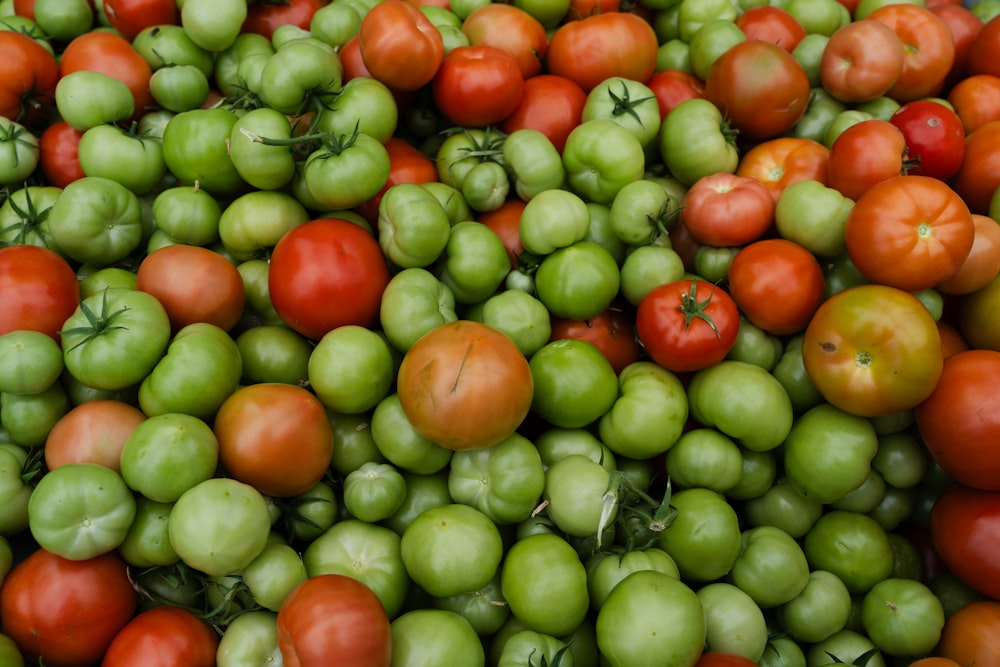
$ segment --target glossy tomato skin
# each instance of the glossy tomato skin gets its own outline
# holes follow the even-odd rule
[[[736,174],[755,178],[766,186],[776,204],[782,192],[789,186],[804,180],[811,180],[827,185],[829,149],[824,145],[816,141],[802,137],[778,137],[758,144],[745,153],[740,161]]]
[[[976,213],[988,214],[991,199],[1000,183],[1000,152],[995,150],[996,143],[1000,138],[1000,119],[983,124],[966,135],[965,155],[962,162],[951,182],[952,186],[962,197],[972,211]]]
[[[389,280],[389,271],[379,245],[368,231],[353,223],[342,219],[320,218],[294,228],[282,237],[272,252],[268,275],[268,287],[272,304],[279,315],[291,328],[317,341],[331,329],[348,324],[371,326],[377,321],[382,293]]]
[[[378,3],[363,17],[358,35],[360,52],[365,65],[372,75],[393,89],[410,91],[418,89],[432,80],[444,57],[444,43],[439,29],[415,6],[403,0],[391,0]]]
[[[519,6],[500,3],[488,3],[473,10],[462,22],[461,30],[469,39],[471,45],[490,45],[503,49],[511,54],[517,63],[525,80],[540,74],[548,43],[548,36],[544,26],[534,17]]]
[[[341,574],[321,574],[308,579],[292,591],[278,610],[277,617],[278,642],[286,667],[326,667],[334,655],[343,663],[359,667],[390,667],[392,651],[390,622],[378,597],[360,580]]]
[[[354,210],[361,215],[371,224],[375,224],[377,220],[379,203],[386,190],[398,183],[413,183],[420,184],[439,180],[434,162],[412,144],[396,136],[392,136],[384,144],[389,154],[390,162],[390,172],[385,185],[379,194],[358,206]]]
[[[1000,385],[1000,351],[975,349],[957,353],[946,360],[939,380],[933,392],[915,410],[916,422],[928,450],[945,471],[962,484],[983,489],[1000,489],[1000,453],[994,445],[1000,431],[1000,418],[992,408],[995,393]]]
[[[701,177],[690,186],[685,193],[679,217],[690,235],[701,244],[720,247],[737,246],[752,242],[762,236],[772,224],[775,204],[770,192],[762,182],[750,176],[742,176],[725,172],[718,172]]]
[[[27,329],[43,332],[59,342],[59,332],[65,322],[76,309],[80,301],[80,287],[74,270],[61,256],[50,250],[36,246],[10,246],[0,249],[0,334],[19,329]]]
[[[936,653],[961,665],[977,665],[1000,664],[1000,644],[995,640],[1000,634],[1000,602],[992,600],[970,602],[952,614],[946,622]]]
[[[791,54],[807,33],[805,29],[795,16],[781,7],[769,5],[761,5],[743,11],[737,18],[735,22],[748,39],[759,39],[779,45]]]
[[[91,31],[74,38],[65,48],[59,62],[59,72],[61,77],[72,72],[84,70],[97,71],[120,80],[126,84],[134,98],[134,117],[139,118],[156,105],[149,84],[152,73],[151,66],[126,38],[113,32]]]
[[[757,663],[743,656],[738,654],[719,651],[706,651],[695,664],[695,667],[756,667]]]
[[[78,155],[78,146],[83,133],[69,125],[65,120],[59,120],[49,125],[42,133],[39,138],[40,159],[39,164],[42,173],[50,184],[62,188],[86,175],[79,162]]]
[[[914,163],[909,173],[933,177],[945,181],[949,180],[960,167],[965,150],[965,130],[961,120],[955,112],[942,104],[927,100],[917,100],[903,105],[889,118],[890,122],[901,130],[905,139],[908,159]]]
[[[0,35],[0,79],[0,115],[19,122],[32,122],[41,119],[46,111],[54,105],[54,92],[59,76],[59,67],[54,56],[32,38],[13,30],[4,30]]]
[[[121,629],[109,646],[102,662],[102,667],[159,667],[165,665],[183,665],[187,667],[213,667],[216,663],[216,654],[220,638],[207,623],[185,608],[168,605],[153,608],[140,613]]]
[[[558,151],[562,152],[569,134],[580,122],[587,95],[577,82],[569,78],[549,73],[544,73],[524,80],[521,99],[514,109],[500,124],[501,131],[508,134],[523,128],[535,129],[548,137]]]
[[[988,285],[1000,272],[1000,225],[991,217],[973,213],[972,217],[975,229],[972,249],[956,273],[936,286],[937,291],[947,294],[970,294]]]
[[[250,2],[248,7],[247,14],[242,26],[242,32],[251,32],[260,34],[270,39],[277,27],[284,25],[292,25],[305,30],[309,29],[313,16],[318,9],[328,3],[323,0],[285,0],[280,3],[259,1]]]
[[[903,70],[904,56],[903,44],[893,30],[883,23],[869,19],[861,19],[844,25],[832,34],[823,53],[820,64],[820,79],[823,86],[837,99],[846,103],[858,103],[874,99],[888,92],[899,78]]]
[[[829,147],[827,183],[847,198],[856,200],[869,188],[875,184],[903,173],[906,150],[905,136],[899,128],[886,120],[873,118],[863,120],[843,130]]]
[[[555,317],[551,318],[551,330],[550,341],[571,338],[590,342],[602,352],[617,373],[640,358],[640,349],[636,338],[631,312],[611,307],[591,318],[584,320],[576,320]]]
[[[924,6],[897,4],[879,6],[867,15],[868,19],[884,23],[895,32],[904,46],[905,55],[902,72],[887,94],[898,102],[903,103],[940,93],[955,59],[955,42],[947,23]]]
[[[965,582],[981,593],[995,599],[1000,597],[1000,563],[996,560],[995,548],[1000,535],[1000,492],[972,488],[959,484],[945,489],[937,498],[932,508],[930,518],[930,530],[934,547],[948,569]]]
[[[15,640],[27,660],[40,660],[52,667],[68,667],[97,663],[117,633],[131,619],[136,607],[136,598],[128,576],[125,562],[113,551],[81,562],[68,560],[39,548],[11,570],[0,589],[0,615],[3,633]]]
[[[656,35],[649,23],[637,15],[615,11],[586,15],[582,19],[565,23],[555,30],[549,42],[546,61],[550,73],[566,77],[578,84],[586,93],[606,79],[617,76],[644,82],[655,72],[658,47]]]
[[[660,69],[652,75],[646,84],[655,94],[659,105],[661,118],[665,117],[667,113],[683,101],[696,97],[704,97],[704,83],[692,73],[682,70],[681,69]]]
[[[127,39],[132,40],[144,29],[150,26],[165,25],[175,25],[179,23],[179,12],[176,0],[103,0],[103,9],[110,25],[122,34]]]
[[[498,47],[487,45],[454,47],[444,58],[431,85],[434,101],[440,111],[455,124],[464,127],[482,127],[499,123],[512,113],[520,102],[523,90],[524,78],[516,60],[510,53]]]

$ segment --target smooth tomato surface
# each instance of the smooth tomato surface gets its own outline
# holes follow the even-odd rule
[[[213,667],[216,663],[216,653],[220,639],[214,629],[192,612],[178,606],[166,605],[156,607],[140,613],[121,629],[109,646],[102,663],[102,667],[157,667],[165,664],[184,665],[188,667]]]
[[[952,614],[947,620],[936,652],[945,657],[963,665],[1000,663],[1000,645],[996,641],[996,637],[1000,635],[1000,602],[993,600],[971,602]]]
[[[566,77],[588,92],[603,81],[614,76],[619,76],[644,82],[655,72],[658,44],[656,35],[649,23],[637,15],[615,11],[585,15],[582,19],[565,23],[556,29],[549,41],[546,60],[549,73]]]
[[[58,334],[64,323],[76,309],[80,301],[80,287],[74,270],[63,257],[46,248],[25,245],[0,248],[0,334],[21,329],[40,331],[59,341]]]

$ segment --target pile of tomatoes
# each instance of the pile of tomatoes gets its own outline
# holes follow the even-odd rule
[[[0,664],[60,667],[171,665],[694,667],[960,666],[1000,664],[1000,410],[1000,7],[995,0],[637,0],[0,0]]]

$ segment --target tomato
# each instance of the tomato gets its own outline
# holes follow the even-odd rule
[[[962,122],[966,135],[970,134],[983,125],[991,121],[1000,120],[1000,76],[988,74],[971,75],[955,84],[949,91],[947,96],[948,102],[952,105]]]
[[[955,55],[951,70],[946,78],[945,88],[948,89],[969,75],[968,65],[975,40],[984,25],[983,20],[965,6],[958,3],[944,3],[933,5],[927,5],[930,10],[947,24],[952,34],[955,45]]]
[[[384,192],[397,183],[413,183],[417,184],[438,181],[437,171],[433,161],[411,144],[396,136],[392,136],[384,144],[389,154],[390,164],[389,176],[383,189],[379,194],[358,206],[354,209],[371,223],[376,223],[378,216],[378,206]]]
[[[905,136],[899,128],[886,120],[872,118],[859,121],[843,130],[830,145],[827,180],[829,185],[848,198],[856,200],[874,184],[904,173],[906,154]]]
[[[733,45],[714,61],[705,79],[705,97],[717,106],[743,138],[749,141],[768,139],[789,131],[804,114],[810,97],[809,79],[799,62],[787,51],[778,45],[758,40],[747,40]]]
[[[792,53],[807,33],[805,29],[795,16],[786,10],[776,6],[764,5],[746,9],[736,18],[735,23],[749,39],[760,39],[777,45]]]
[[[832,404],[850,413],[863,416],[878,416],[913,408],[932,394],[942,373],[943,356],[936,323],[925,306],[912,294],[884,285],[858,285],[837,293],[821,304],[806,328],[802,351],[805,370],[823,396]]]
[[[636,314],[636,332],[641,345],[656,363],[673,372],[690,371],[706,368],[722,360],[735,343],[739,325],[738,311],[732,297],[721,288],[702,280],[683,280],[655,287],[639,303]]]
[[[954,275],[964,262],[973,245],[975,227],[968,208],[957,193],[941,181],[930,176],[894,176],[871,186],[858,199],[848,216],[844,231],[847,250],[857,269],[869,280],[913,292],[930,288]]]
[[[269,39],[273,36],[275,29],[284,25],[292,25],[307,31],[310,27],[312,19],[317,10],[329,3],[324,0],[285,0],[280,3],[275,3],[264,0],[255,1],[249,3],[246,17],[242,25],[241,32],[251,32],[263,35]]]
[[[646,84],[655,94],[660,110],[661,117],[665,117],[669,111],[685,100],[704,96],[704,83],[692,73],[678,69],[667,68],[659,70],[652,75]]]
[[[453,450],[476,449],[493,445],[510,436],[527,416],[534,393],[534,386],[527,360],[508,336],[486,325],[471,321],[461,320],[437,326],[415,342],[402,358],[397,377],[398,394],[403,411],[415,430],[424,437],[441,446]],[[473,421],[462,418],[472,410],[481,416]]]
[[[137,601],[124,561],[114,552],[81,561],[68,560],[38,548],[9,572],[0,589],[0,613],[4,633],[15,641],[27,660],[41,661],[54,667],[97,663],[115,636],[133,616]]]
[[[125,83],[131,92],[134,100],[134,118],[140,117],[155,105],[149,86],[152,70],[149,64],[127,39],[112,32],[92,31],[74,38],[65,48],[59,62],[60,78],[77,71],[93,71],[102,73]]]
[[[637,342],[631,317],[627,311],[612,306],[593,317],[583,320],[575,320],[564,318],[553,317],[551,321],[551,330],[550,341],[565,339],[576,339],[590,342],[602,352],[617,373],[633,362],[638,361],[640,356],[640,349]]]
[[[524,83],[523,75],[514,56],[501,48],[484,44],[473,46],[459,46],[452,49],[443,59],[431,85],[433,99],[439,110],[454,124],[465,127],[481,127],[498,124],[515,110],[520,101]]]
[[[912,166],[909,173],[934,177],[944,181],[949,180],[960,167],[965,149],[965,129],[959,116],[947,106],[927,100],[917,100],[903,105],[893,113],[889,121],[901,130],[906,141],[907,159]]]
[[[391,88],[405,91],[418,89],[432,80],[444,57],[444,45],[440,30],[415,6],[403,0],[376,3],[363,17],[358,36],[361,54],[365,65],[372,75]]]
[[[991,280],[987,285],[967,295],[962,295],[958,303],[958,325],[961,332],[970,347],[1000,350],[1000,327],[998,327],[996,314],[1000,295],[1000,275]]]
[[[952,186],[974,213],[988,214],[990,201],[1000,183],[1000,156],[990,148],[1000,135],[1000,121],[991,121],[981,126],[966,136],[965,155],[961,165],[951,181]]]
[[[948,24],[926,7],[914,5],[893,4],[879,7],[867,14],[866,18],[884,23],[896,33],[904,47],[903,69],[899,77],[887,92],[888,96],[901,103],[937,94],[941,91],[955,58],[955,43]]]
[[[787,335],[803,330],[825,297],[825,286],[822,268],[812,253],[793,242],[783,239],[765,239],[747,245],[736,254],[728,269],[729,292],[739,308],[751,322],[767,332],[778,335]]]
[[[986,286],[1000,271],[1000,225],[991,217],[978,214],[972,214],[975,230],[972,249],[955,274],[938,284],[936,290],[946,294],[968,294]]]
[[[611,12],[586,16],[579,20],[566,23],[557,28],[550,38],[546,59],[549,73],[565,77],[575,82],[587,92],[609,77],[617,76],[642,82],[648,80],[655,70],[658,47],[657,37],[650,24],[637,15],[619,12]]]
[[[997,489],[996,471],[1000,463],[992,448],[988,446],[988,439],[998,426],[991,413],[982,413],[979,408],[985,398],[982,392],[989,391],[996,381],[1000,360],[1000,354],[991,350],[970,350],[950,356],[945,364],[937,387],[915,411],[918,427],[929,451],[944,469],[961,483],[985,489]],[[945,414],[949,428],[941,421]]]
[[[59,333],[65,322],[76,309],[80,301],[80,289],[75,272],[65,259],[51,250],[35,246],[8,246],[0,250],[0,306],[0,333],[23,329],[39,331],[59,341]]]
[[[995,559],[991,555],[990,544],[1000,530],[1000,494],[993,490],[976,489],[959,484],[947,488],[938,495],[931,510],[930,521],[931,536],[935,550],[939,553],[946,567],[964,582],[983,594],[995,599],[998,592],[996,573],[997,568]]]
[[[59,120],[49,125],[42,133],[39,138],[40,158],[39,162],[41,171],[47,182],[54,186],[63,188],[73,181],[83,178],[85,174],[79,162],[78,155],[78,148],[83,132],[74,128],[64,120]]]
[[[844,25],[832,34],[824,50],[820,65],[820,77],[822,86],[838,100],[848,103],[866,102],[886,94],[902,75],[905,54],[903,45],[898,35],[885,23],[869,19],[862,19]]]
[[[332,655],[359,667],[388,667],[391,661],[392,649],[390,622],[377,596],[364,583],[352,577],[338,574],[321,574],[310,578],[294,589],[285,600],[277,612],[278,641],[285,664],[289,667],[319,667],[327,664]]]
[[[736,172],[737,176],[751,176],[764,183],[776,204],[785,188],[801,181],[808,180],[815,181],[825,185],[827,181],[829,150],[826,146],[814,140],[798,137],[778,137],[758,144],[744,153]]]
[[[1000,27],[1000,22],[994,17],[985,21],[974,40],[968,56],[968,72],[973,75],[980,74],[987,74],[1000,75],[1000,71],[997,67],[996,59],[998,55],[996,44],[996,36]]]
[[[110,25],[127,39],[131,41],[144,29],[151,26],[179,24],[180,17],[176,1],[164,0],[103,0],[103,11]]]
[[[232,476],[256,487],[266,494],[284,497],[297,495],[311,488],[323,475],[330,462],[334,445],[332,428],[323,406],[313,394],[299,386],[276,383],[262,383],[241,387],[225,400],[216,415],[213,428],[219,441],[219,461]]]
[[[59,67],[53,55],[31,37],[13,30],[2,30],[0,34],[0,59],[3,85],[0,89],[0,115],[13,120],[30,123],[41,119],[45,112],[53,106],[55,88],[60,75]]]
[[[723,247],[744,245],[760,237],[770,228],[773,221],[775,204],[771,193],[761,181],[750,176],[742,176],[725,172],[719,172],[698,178],[685,192],[680,213],[680,220],[694,239],[704,245]]]
[[[268,276],[268,290],[275,310],[290,327],[316,341],[332,329],[346,324],[371,325],[376,321],[381,296],[389,279],[389,272],[377,242],[370,233],[354,223],[339,219],[323,218],[296,227],[282,236],[271,254]]]
[[[81,402],[60,418],[48,433],[44,450],[46,465],[50,470],[69,463],[94,462],[120,472],[120,455],[129,435],[147,416],[137,408],[118,399],[97,399]]]
[[[961,665],[976,664],[988,664],[1000,659],[1000,648],[994,640],[1000,630],[1000,602],[990,600],[971,602],[953,613],[946,622],[936,653]]]
[[[137,269],[136,289],[150,293],[157,298],[167,311],[174,332],[193,322],[208,322],[228,331],[234,327],[243,313],[245,288],[243,281],[234,264],[218,253],[198,246],[178,244],[158,249],[146,256]]]
[[[215,665],[219,637],[211,626],[187,609],[170,605],[152,608],[137,615],[122,628],[111,643],[101,663],[102,667],[151,667],[164,664],[183,664],[192,667],[211,667]]]
[[[544,26],[533,16],[523,9],[516,6],[497,3],[490,3],[475,8],[462,22],[461,30],[468,37],[470,45],[491,45],[502,49],[510,53],[516,61],[524,79],[528,79],[540,74],[548,45],[548,36]]]
[[[549,138],[555,148],[561,153],[569,134],[581,121],[582,112],[586,101],[586,94],[579,84],[569,78],[547,73],[524,79],[520,101],[511,113],[500,123],[499,128],[504,133],[511,134],[517,130],[527,128],[537,130]]]

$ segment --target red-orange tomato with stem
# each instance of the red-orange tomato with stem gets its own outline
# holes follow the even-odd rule
[[[234,478],[255,487],[265,494],[277,497],[290,497],[308,491],[323,477],[331,461],[334,444],[334,435],[326,410],[313,393],[297,385],[274,383],[257,383],[239,388],[225,400],[215,416],[213,430],[218,440],[220,465]]]
[[[526,11],[513,5],[497,3],[489,3],[478,7],[469,14],[462,23],[461,30],[468,37],[470,45],[487,45],[500,48],[510,53],[518,65],[524,79],[537,75],[541,72],[548,43],[548,35],[543,25],[533,16]]]
[[[1000,151],[996,150],[1000,136],[1000,121],[992,121],[981,126],[966,136],[965,153],[961,164],[951,180],[952,187],[958,192],[974,213],[989,214],[991,200],[1000,184]]]
[[[580,123],[587,95],[578,83],[569,78],[553,74],[544,73],[524,80],[521,99],[517,106],[499,125],[500,130],[508,134],[523,128],[534,129],[544,134],[558,151],[562,152],[569,134]]]
[[[969,294],[989,284],[1000,273],[1000,224],[994,219],[982,214],[972,214],[974,229],[973,245],[965,260],[951,277],[939,283],[935,289],[944,294]]]
[[[730,294],[748,320],[765,331],[777,335],[789,335],[803,330],[824,298],[825,283],[822,268],[813,254],[796,243],[783,239],[764,239],[745,246],[733,257],[728,270],[728,285]]]
[[[431,90],[434,102],[439,111],[454,124],[463,127],[483,127],[500,123],[518,108],[523,92],[524,78],[521,70],[513,55],[501,48],[487,45],[456,46],[445,56],[431,84]]]
[[[801,40],[807,35],[806,30],[795,16],[781,7],[769,5],[760,5],[744,10],[734,21],[748,39],[758,39],[775,44],[792,53]]]
[[[136,407],[119,399],[91,399],[76,405],[56,421],[47,435],[44,451],[46,465],[50,470],[69,463],[97,463],[120,473],[120,455],[129,436],[135,428],[146,419],[146,415]]]
[[[968,207],[953,189],[938,179],[924,176],[895,176],[871,187],[856,201],[848,216],[844,230],[847,252],[860,273],[871,281],[913,292],[931,288],[954,275],[966,259],[973,245],[975,227]]]
[[[509,337],[490,326],[469,320],[459,320],[437,326],[415,342],[403,357],[397,376],[397,392],[402,410],[415,431],[440,446],[457,451],[486,448],[498,443],[511,435],[528,415],[534,392],[534,384],[528,361]]]
[[[965,131],[960,117],[948,106],[931,100],[916,100],[903,104],[888,119],[902,131],[907,146],[907,158],[912,165],[908,173],[934,177],[947,182],[961,165],[965,150]]]
[[[751,176],[720,172],[701,177],[686,190],[680,211],[680,220],[694,239],[701,244],[720,247],[744,245],[762,236],[773,225],[775,201],[767,187],[759,180]]]
[[[886,94],[900,103],[935,95],[941,92],[955,59],[955,42],[947,23],[926,7],[913,4],[885,4],[867,14],[867,19],[883,22],[895,32],[904,46],[903,69],[899,77]]]
[[[592,344],[599,349],[617,373],[640,358],[640,348],[636,339],[632,313],[615,307],[610,307],[593,317],[583,320],[575,320],[564,318],[552,317],[550,341],[554,340],[569,339],[583,340]]]
[[[363,17],[358,34],[360,51],[365,64],[372,76],[395,90],[417,90],[432,80],[444,57],[444,43],[440,31],[419,8],[403,0],[385,0],[374,5]]]
[[[111,643],[101,663],[102,667],[159,667],[165,664],[189,667],[214,667],[219,643],[219,636],[211,626],[186,608],[170,605],[161,605],[141,612],[122,628]]]
[[[873,185],[903,173],[907,156],[905,136],[900,129],[887,120],[874,118],[861,121],[844,129],[829,147],[827,181],[828,185],[850,199],[857,200]]]
[[[952,614],[946,621],[936,652],[962,666],[1000,664],[1000,644],[995,640],[1000,634],[1000,602],[993,600],[984,600],[969,603]]]
[[[847,103],[860,103],[882,96],[896,83],[902,73],[904,60],[903,44],[896,33],[884,23],[868,19],[862,19],[844,25],[831,34],[820,59],[820,78],[823,88],[840,101]]]
[[[737,168],[736,175],[753,177],[765,185],[776,204],[782,192],[790,185],[805,180],[812,180],[826,184],[828,171],[829,150],[825,145],[810,139],[799,137],[778,137],[757,144],[745,152]]]

